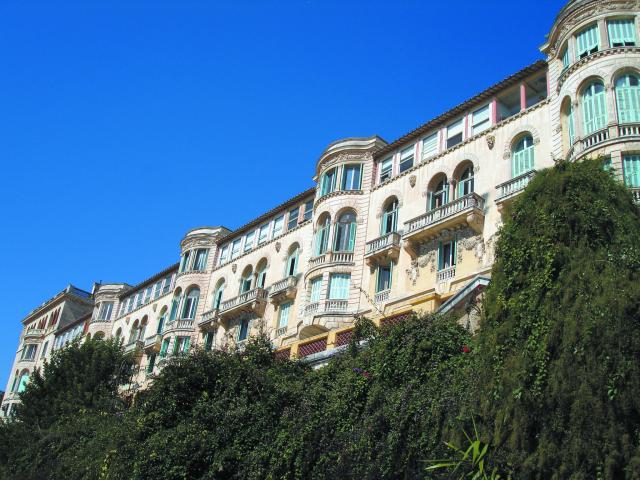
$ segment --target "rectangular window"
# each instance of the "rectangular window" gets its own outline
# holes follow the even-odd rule
[[[246,252],[250,251],[253,247],[255,236],[256,231],[252,231],[245,236],[243,251]]]
[[[392,266],[390,265],[388,266],[379,266],[378,269],[377,276],[376,293],[379,293],[391,289],[392,273]]]
[[[238,332],[238,336],[237,338],[239,342],[246,340],[248,336],[249,328],[249,320],[247,319],[243,319],[240,324]]]
[[[334,300],[344,300],[348,299],[349,295],[350,281],[350,274],[331,274],[330,277],[329,290],[329,294],[328,298]]]
[[[636,188],[640,188],[640,155],[637,154],[633,155],[623,155],[623,165],[624,183],[629,187]]]
[[[311,282],[310,303],[314,303],[320,301],[321,296],[321,292],[322,276],[319,276],[312,279]]]
[[[314,204],[313,200],[309,200],[311,201],[306,202],[304,208],[304,214],[303,221],[307,221],[311,219],[313,214],[313,204]]]
[[[299,211],[300,211],[299,207],[297,207],[288,212],[288,217],[287,230],[290,230],[298,226]]]
[[[154,299],[156,299],[160,296],[162,288],[162,280],[160,280],[154,285],[153,292],[154,292],[153,295]]]
[[[603,165],[603,170],[606,171],[610,171],[613,169],[611,157],[609,156],[608,156],[604,158]]]
[[[482,132],[486,130],[491,126],[490,117],[490,105],[486,105],[472,113],[472,134],[475,135]]]
[[[188,353],[191,337],[177,337],[174,346],[174,355],[185,355]]]
[[[328,171],[322,176],[321,185],[320,196],[325,195],[334,191],[336,187],[337,175],[337,169],[334,168]]]
[[[167,354],[169,348],[170,338],[167,338],[163,340],[159,354],[160,358],[165,358]]]
[[[151,298],[151,297],[153,286],[148,286],[145,291],[143,303],[148,303]]]
[[[361,186],[361,175],[362,165],[345,165],[343,170],[342,189],[343,191],[360,190]]]
[[[206,267],[207,260],[208,254],[208,249],[198,249],[196,252],[194,262],[193,270],[198,271],[204,271]]]
[[[155,366],[155,362],[156,356],[155,354],[149,354],[148,356],[148,360],[146,372],[149,374],[152,374]]]
[[[45,342],[41,353],[41,358],[44,358],[46,356],[48,348],[48,342],[49,341]]]
[[[241,239],[236,239],[238,240],[233,241],[231,247],[231,255],[230,259],[232,260],[236,258],[240,255],[240,251]]]
[[[219,260],[219,265],[221,265],[227,262],[229,258],[229,251],[230,247],[229,245],[225,245],[221,250]]]
[[[412,144],[412,146],[405,149],[400,152],[399,174],[413,167],[414,163],[414,152],[415,148]]]
[[[450,268],[456,265],[456,244],[455,240],[447,242],[442,242],[439,244],[438,257],[438,269],[439,271]]]
[[[393,161],[393,157],[389,157],[380,163],[380,173],[379,182],[383,182],[391,178],[392,174]]]
[[[437,132],[423,139],[422,144],[422,159],[424,160],[434,156],[438,154],[438,132]]]
[[[562,55],[563,70],[569,67],[570,66],[570,62],[569,49],[567,45]]]
[[[273,233],[272,238],[274,238],[278,236],[283,232],[284,222],[284,215],[282,215],[277,218],[276,218],[274,222]]]
[[[462,142],[463,138],[463,120],[461,119],[447,126],[447,148],[450,148]]]
[[[183,254],[181,261],[180,268],[180,272],[183,272],[189,269],[191,251],[188,251]]]
[[[270,224],[268,223],[263,225],[259,228],[258,241],[258,245],[260,245],[264,243],[268,240],[269,228]]]
[[[141,291],[136,294],[136,303],[135,301],[136,308],[138,308],[142,306],[143,302],[143,292]]]
[[[35,357],[37,345],[35,344],[28,344],[23,348],[22,357],[20,357],[24,360],[33,360]]]
[[[583,58],[599,50],[599,32],[598,25],[595,24],[584,30],[577,35],[577,54],[578,58]]]
[[[633,19],[622,19],[618,20],[611,20],[607,22],[610,44],[612,47],[631,46],[636,46],[636,41],[635,24]]]
[[[110,320],[113,308],[113,302],[104,302],[102,303],[101,303],[99,312],[98,317],[99,320],[106,321]]]
[[[215,341],[215,333],[213,332],[207,332],[205,335],[204,350],[207,351],[212,351]]]
[[[281,305],[280,308],[278,325],[278,329],[285,328],[288,326],[289,313],[292,305],[292,302],[288,302]]]
[[[169,292],[171,290],[171,286],[172,276],[171,276],[164,278],[163,293],[164,294],[165,294]]]

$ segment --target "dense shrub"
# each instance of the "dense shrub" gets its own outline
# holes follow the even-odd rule
[[[600,161],[587,161],[577,164],[564,163],[538,174],[518,201],[501,231],[491,283],[484,302],[486,313],[479,336],[479,356],[478,375],[482,415],[489,424],[491,437],[504,461],[512,466],[517,479],[606,479],[640,478],[637,459],[640,430],[640,277],[640,216],[628,190],[603,170]]]

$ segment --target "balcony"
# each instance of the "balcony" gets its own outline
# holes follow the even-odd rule
[[[484,199],[475,193],[471,193],[430,211],[406,222],[403,237],[407,242],[405,247],[414,258],[417,253],[417,245],[421,242],[434,237],[443,230],[461,226],[468,226],[478,233],[482,232],[484,220]]]
[[[192,332],[194,327],[194,319],[177,319],[179,320],[174,320],[167,323],[164,329],[163,334],[165,336],[170,333],[178,332],[182,331],[183,332]]]
[[[134,340],[125,345],[124,349],[125,353],[136,352],[140,351],[144,346],[144,342],[141,340]]]
[[[381,291],[375,294],[374,298],[374,302],[377,304],[381,304],[386,302],[389,300],[390,296],[390,289],[386,289],[388,290]]]
[[[294,299],[296,295],[297,289],[298,276],[289,276],[270,286],[268,290],[271,302],[275,304],[288,300]]]
[[[446,282],[454,278],[455,277],[456,269],[455,264],[454,266],[438,271],[436,275],[436,279],[437,283],[441,283]]]
[[[159,352],[162,338],[162,334],[156,334],[148,337],[144,340],[144,350],[148,352]]]
[[[201,318],[198,322],[198,326],[203,330],[210,330],[214,329],[217,325],[219,318],[218,313],[220,308],[214,308],[205,312],[204,312]]]
[[[640,204],[640,188],[630,188],[632,194],[635,202],[638,204]]]
[[[308,304],[305,310],[305,316],[313,317],[322,315],[339,314],[343,314],[348,313],[348,300],[327,299],[329,300],[315,302]]]
[[[305,278],[309,276],[309,274],[320,267],[339,265],[354,265],[354,252],[330,252],[330,251],[310,259],[308,268],[305,274]]]
[[[35,362],[36,358],[35,355],[30,356],[22,357],[17,361],[20,363],[26,363]]]
[[[44,334],[45,330],[43,329],[30,329],[25,332],[23,336],[24,339],[41,339]]]
[[[640,123],[612,123],[607,127],[592,133],[582,138],[577,138],[567,153],[567,160],[575,160],[587,155],[600,148],[610,145],[631,140],[637,141],[640,137]]]
[[[495,187],[498,192],[497,194],[496,203],[500,209],[504,204],[508,203],[525,189],[537,172],[533,170],[516,177]]]
[[[243,293],[232,299],[221,302],[218,315],[221,319],[236,315],[243,312],[250,311],[262,316],[265,306],[268,293],[264,288],[259,287]]]
[[[401,235],[395,231],[381,236],[371,241],[366,243],[365,258],[366,262],[371,266],[376,264],[385,263],[387,259],[397,261],[399,255]]]

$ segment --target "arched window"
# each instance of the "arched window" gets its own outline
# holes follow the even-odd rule
[[[251,266],[247,266],[244,271],[240,281],[240,286],[239,293],[241,294],[250,291],[252,287],[252,276],[253,270]]]
[[[387,201],[386,205],[383,210],[382,220],[381,225],[381,234],[383,235],[397,231],[398,211],[398,199],[394,197]]]
[[[142,319],[138,333],[138,340],[144,340],[148,321],[148,317],[146,316]]]
[[[568,136],[568,142],[570,147],[574,144],[575,138],[575,129],[573,107],[570,99],[568,99],[565,109],[566,115],[566,129]]]
[[[29,380],[29,373],[30,372],[26,371],[21,374],[20,379],[18,385],[17,392],[20,393],[24,392],[24,391]]]
[[[470,164],[463,170],[460,176],[458,183],[458,198],[459,198],[474,192],[474,176],[473,165]]]
[[[356,215],[352,211],[341,214],[336,225],[334,248],[336,252],[345,251],[351,252],[354,250],[356,230]]]
[[[192,287],[188,292],[185,298],[182,314],[182,319],[194,319],[196,312],[198,304],[200,293],[200,289],[197,287]]]
[[[19,378],[19,372],[16,370],[14,377],[13,384],[12,382],[11,392],[15,392],[18,384]]]
[[[265,288],[266,283],[267,265],[267,260],[263,258],[258,263],[256,269],[256,287]]]
[[[297,244],[296,244],[289,249],[289,253],[287,257],[285,277],[288,276],[293,276],[297,274],[297,270],[299,253],[299,248]]]
[[[516,177],[532,170],[534,166],[534,145],[532,135],[526,135],[517,142],[512,152],[512,176]]]
[[[330,231],[330,225],[331,219],[329,215],[325,214],[319,221],[317,226],[315,240],[315,252],[316,256],[323,254],[327,251],[328,247],[328,243]]]
[[[215,291],[214,295],[213,306],[214,309],[219,309],[222,299],[225,287],[225,281],[221,279],[218,286]]]
[[[139,329],[138,324],[139,326],[138,320],[135,320],[131,328],[130,333],[129,339],[128,343],[132,343],[138,339],[139,335]]]
[[[626,74],[617,79],[615,86],[616,101],[618,116],[619,123],[633,123],[640,122],[640,83],[638,77],[632,74]]]
[[[161,311],[158,320],[158,325],[156,333],[160,334],[163,332],[164,328],[167,318],[167,308],[166,306],[161,309]]]
[[[588,135],[606,127],[607,121],[606,101],[604,85],[601,82],[597,81],[588,85],[582,93],[582,106],[584,125],[584,134]]]
[[[180,288],[179,288],[175,291],[171,304],[171,308],[170,312],[169,319],[170,322],[175,320],[178,314],[178,311],[181,300],[181,293],[182,293]]]
[[[440,207],[448,202],[449,190],[449,185],[446,176],[443,175],[440,180],[436,183],[434,188],[430,193],[429,207],[431,210]]]

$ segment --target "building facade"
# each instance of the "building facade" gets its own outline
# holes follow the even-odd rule
[[[407,312],[463,309],[488,284],[503,208],[524,189],[537,170],[552,166],[557,160],[600,156],[640,200],[640,0],[573,0],[560,11],[541,50],[545,57],[389,144],[378,136],[342,139],[329,145],[316,161],[313,187],[234,231],[221,227],[203,227],[189,231],[182,240],[180,260],[135,286],[123,283],[95,285],[90,294],[71,286],[26,317],[2,408],[6,415],[33,371],[55,350],[79,334],[120,338],[127,350],[134,352],[139,369],[130,389],[143,388],[171,356],[183,354],[195,345],[208,349],[240,345],[260,330],[270,336],[279,355],[320,363],[349,342],[355,316],[364,315],[379,323],[395,321]]]

